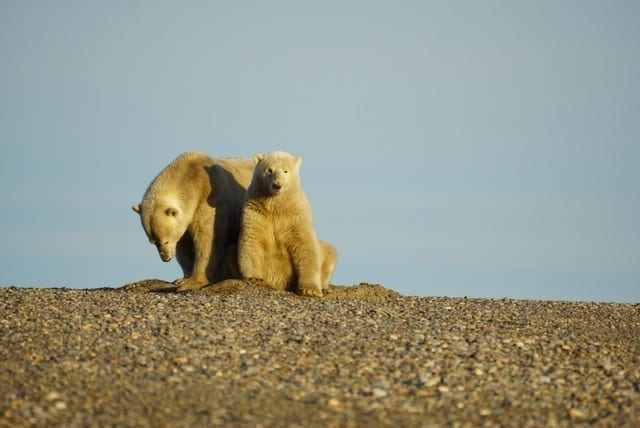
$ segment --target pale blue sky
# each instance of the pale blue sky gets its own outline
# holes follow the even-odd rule
[[[197,148],[214,156],[248,156],[281,148],[303,157],[302,182],[313,205],[319,236],[336,244],[341,256],[333,283],[377,282],[408,295],[500,297],[639,302],[640,294],[640,1],[270,1],[174,1],[81,1],[29,2],[0,0],[0,240],[0,285],[87,287],[116,286],[144,278],[176,279],[181,271],[176,261],[165,265],[147,240],[131,205],[138,202],[151,179],[181,152]]]

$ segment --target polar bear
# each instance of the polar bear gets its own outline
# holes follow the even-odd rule
[[[254,162],[249,158],[213,158],[203,153],[192,151],[181,154],[157,176],[148,187],[140,204],[132,207],[140,216],[141,222],[150,242],[156,246],[161,259],[166,262],[176,257],[183,271],[184,277],[175,281],[180,291],[200,288],[205,285],[225,279],[222,268],[227,248],[237,243],[244,195],[252,177]]]
[[[311,207],[300,183],[300,167],[302,159],[285,152],[278,151],[254,156],[255,168],[252,180],[246,194],[242,215],[242,223],[238,246],[238,266],[243,279],[258,279],[275,288],[295,291],[302,295],[313,296],[323,296],[323,290],[327,290],[337,262],[337,253],[335,247],[330,243],[319,241],[313,228]]]

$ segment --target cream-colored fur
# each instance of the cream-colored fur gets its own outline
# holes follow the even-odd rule
[[[335,247],[327,242],[319,241],[313,228],[311,207],[300,183],[300,167],[302,159],[283,152],[273,152],[263,155],[255,155],[254,160],[256,165],[251,183],[246,194],[242,217],[242,225],[238,246],[238,264],[241,275],[246,279],[258,279],[275,288],[286,289],[310,296],[321,296],[328,286],[337,262],[337,253]]]
[[[166,262],[176,257],[182,269],[184,277],[175,281],[180,290],[195,289],[225,279],[222,266],[227,248],[236,244],[240,228],[240,220],[244,195],[252,177],[254,163],[252,159],[236,158],[212,158],[201,152],[188,152],[179,156],[158,175],[149,186],[140,204],[132,207],[139,215],[144,229],[151,243],[157,247],[161,259]]]

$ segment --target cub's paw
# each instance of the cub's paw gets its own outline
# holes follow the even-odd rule
[[[195,290],[198,290],[209,284],[208,281],[201,281],[191,278],[184,278],[173,281],[178,286],[177,291],[179,292]]]

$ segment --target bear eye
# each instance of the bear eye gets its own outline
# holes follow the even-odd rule
[[[272,168],[268,168],[267,170],[268,174],[272,174],[273,173],[273,169]]]
[[[288,174],[288,170],[286,170],[282,171],[286,174]]]

